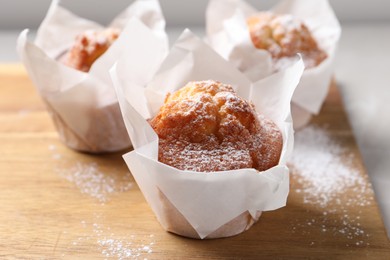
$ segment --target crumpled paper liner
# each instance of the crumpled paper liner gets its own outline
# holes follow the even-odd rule
[[[304,71],[300,82],[292,98],[292,113],[294,121],[294,128],[298,129],[307,124],[313,114],[318,114],[325,99],[329,88],[333,72],[333,62],[336,50],[341,33],[341,28],[337,19],[332,9],[327,0],[283,0],[275,6],[270,11],[280,14],[291,14],[303,20],[310,30],[320,46],[329,56],[324,61],[316,67]],[[248,28],[246,22],[246,18],[261,11],[258,11],[243,0],[210,0],[206,13],[207,33],[207,39],[210,45],[222,56],[233,64],[254,82],[272,73],[272,59],[270,54],[266,51],[255,48],[251,40]]]
[[[131,20],[131,31],[137,32],[139,44],[137,49],[128,47],[110,72],[117,94],[125,124],[134,147],[134,151],[125,154],[124,158],[136,181],[163,228],[168,231],[184,236],[195,238],[215,238],[236,235],[247,229],[257,221],[262,211],[274,210],[285,206],[289,188],[289,171],[285,163],[293,150],[293,131],[290,112],[290,100],[304,69],[303,62],[299,60],[283,72],[277,73],[260,81],[253,83],[233,66],[217,54],[206,44],[186,29],[179,38],[162,64],[155,59],[156,47],[161,44],[159,38],[154,36],[149,29],[137,20]],[[278,165],[264,172],[259,172],[254,169],[241,169],[237,170],[205,173],[201,172],[183,171],[158,162],[158,137],[147,121],[156,114],[163,103],[166,93],[181,89],[187,82],[206,79],[216,80],[232,85],[240,96],[253,102],[257,110],[273,120],[281,130],[283,138],[283,147],[281,157]],[[144,60],[142,66],[152,69],[146,71],[138,66],[137,58]]]
[[[201,239],[199,235],[189,222],[186,219],[160,190],[159,195],[161,200],[162,208],[162,217],[167,225],[166,230],[173,233],[190,238]],[[247,210],[240,215],[223,225],[205,237],[203,239],[211,239],[227,237],[234,236],[239,234],[247,230],[255,224],[259,219],[261,215],[262,211],[257,211],[253,217]]]
[[[51,5],[45,18],[38,30],[36,40],[32,43],[27,40],[28,30],[23,31],[18,38],[17,49],[20,56],[30,77],[46,105],[60,136],[61,140],[68,146],[76,150],[93,153],[112,152],[122,150],[131,146],[131,143],[125,128],[114,89],[108,71],[114,63],[121,55],[122,50],[138,36],[129,31],[126,26],[131,17],[137,17],[157,35],[165,45],[161,49],[158,58],[162,61],[168,50],[168,43],[165,31],[165,22],[159,4],[157,0],[140,0],[136,1],[115,18],[108,27],[122,29],[121,35],[115,42],[92,66],[88,73],[82,72],[66,66],[59,60],[73,44],[76,35],[90,29],[103,29],[104,27],[96,23],[79,17],[59,5],[59,1],[54,0]]]

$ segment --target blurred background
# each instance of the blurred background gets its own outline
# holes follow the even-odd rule
[[[14,45],[16,36],[18,32],[26,28],[36,30],[43,19],[49,7],[51,0],[36,0],[32,1],[18,0],[0,0],[0,30],[1,34],[0,43],[2,47],[7,47],[0,49],[0,61],[13,61],[17,59],[15,51],[11,50]],[[343,25],[352,25],[354,26],[390,23],[390,1],[382,0],[359,1],[349,0],[329,0],[337,16]],[[203,35],[203,30],[205,22],[205,10],[209,0],[186,1],[180,0],[161,0],[160,3],[167,22],[167,27],[170,32],[174,36],[178,35],[184,28],[189,28]],[[130,4],[134,0],[117,0],[113,1],[103,0],[85,0],[81,1],[73,0],[62,0],[61,4],[80,16],[87,18],[105,25],[114,17]],[[249,3],[261,10],[265,10],[276,4],[278,0],[248,0]],[[361,35],[360,42],[365,42],[369,35]],[[175,40],[175,37],[171,37],[171,42]]]
[[[32,1],[18,0],[0,0],[0,30],[20,30],[27,27],[32,29],[37,28],[44,17],[51,0],[36,0]],[[359,1],[353,0],[329,0],[334,8],[337,15],[342,23],[349,23],[384,22],[390,20],[390,1],[382,0]],[[166,18],[168,26],[177,26],[182,27],[187,26],[191,27],[204,25],[204,11],[209,0],[186,1],[180,0],[161,0],[161,5]],[[103,0],[85,0],[81,1],[73,0],[62,0],[62,4],[81,16],[90,18],[103,24],[107,24],[112,18],[132,1],[130,0],[117,0],[113,1]],[[248,0],[247,2],[260,9],[265,9],[269,8],[279,1],[274,0]]]
[[[358,1],[354,0],[329,0],[342,25],[343,32],[336,61],[335,77],[342,94],[349,118],[368,172],[372,181],[387,229],[390,235],[390,101],[390,1],[383,0]],[[46,13],[51,1],[47,0],[21,1],[23,0],[0,0],[0,63],[19,62],[15,49],[15,41],[21,30],[25,28],[36,30]],[[167,21],[167,30],[172,43],[186,26],[201,36],[204,36],[205,11],[208,0],[187,1],[181,0],[160,0],[163,11]],[[133,0],[117,0],[113,1],[103,0],[63,0],[62,4],[77,14],[105,25]],[[278,0],[246,0],[260,10],[264,10],[274,5]]]

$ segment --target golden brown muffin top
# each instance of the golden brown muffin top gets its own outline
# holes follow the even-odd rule
[[[119,36],[120,30],[112,28],[108,28],[100,31],[92,30],[85,31],[84,33],[77,35],[74,44],[67,54],[64,62],[66,65],[81,71],[88,72],[93,63],[102,55],[103,55]]]
[[[158,114],[150,120],[150,124],[159,136],[159,161],[182,170],[190,170],[204,172],[231,170],[245,168],[255,168],[261,172],[278,164],[282,147],[282,136],[276,125],[270,120],[258,115],[255,110],[254,105],[238,96],[230,85],[209,80],[205,81],[190,82],[181,89],[172,94],[168,94]]]
[[[327,56],[326,53],[319,48],[316,41],[312,36],[310,31],[306,25],[300,19],[288,14],[276,14],[269,12],[261,12],[248,18],[247,21],[252,41],[256,48],[269,51],[272,57],[277,60],[282,58],[295,56],[297,53],[301,53],[305,64],[306,68],[314,67],[321,63]]]

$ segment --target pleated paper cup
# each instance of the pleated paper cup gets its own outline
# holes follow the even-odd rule
[[[258,10],[243,0],[210,0],[206,13],[206,22],[207,40],[214,50],[231,63],[254,82],[268,76],[274,72],[271,55],[266,50],[256,49],[252,42],[246,20],[249,17],[263,11],[269,11],[278,14],[290,14],[302,20],[307,26],[316,40],[320,48],[326,52],[327,58],[317,66],[312,68],[306,69],[303,74],[300,82],[294,93],[292,100],[292,116],[294,120],[294,128],[298,129],[306,125],[310,120],[313,115],[318,114],[326,97],[332,79],[334,67],[334,60],[341,32],[341,27],[332,9],[327,0],[283,0],[269,10]]]
[[[114,152],[130,147],[131,143],[125,128],[114,89],[109,74],[109,70],[115,62],[121,55],[123,49],[132,42],[138,36],[127,29],[127,25],[130,18],[137,17],[158,37],[166,44],[161,48],[160,61],[164,58],[168,50],[168,43],[165,31],[165,22],[159,4],[157,0],[143,0],[136,1],[115,18],[108,27],[120,29],[121,33],[119,37],[107,51],[94,62],[89,72],[82,72],[64,65],[61,59],[74,43],[76,36],[88,30],[103,30],[103,26],[75,15],[63,7],[55,0],[52,4],[45,18],[39,28],[34,42],[28,41],[28,30],[23,31],[18,38],[17,48],[20,56],[30,77],[46,105],[60,136],[61,140],[69,147],[79,151],[94,153]]]
[[[139,34],[137,49],[128,47],[121,58],[113,67],[110,72],[117,94],[125,124],[135,150],[123,156],[139,187],[163,228],[168,231],[182,236],[201,239],[226,237],[236,235],[248,229],[259,220],[262,211],[275,210],[285,205],[289,190],[289,170],[285,164],[293,149],[293,130],[290,112],[290,100],[304,69],[302,60],[298,60],[286,70],[253,83],[242,73],[216,53],[207,45],[188,30],[184,31],[160,66],[156,66],[157,46],[161,45],[160,39],[154,36],[150,30],[137,20],[132,20],[131,30]],[[203,172],[185,171],[169,166],[158,161],[159,138],[147,121],[156,115],[164,100],[167,93],[172,93],[184,86],[187,82],[210,79],[232,85],[240,96],[254,103],[257,110],[275,122],[281,131],[283,138],[283,148],[278,165],[262,172],[252,169],[212,172]],[[142,64],[136,63],[139,58],[143,60]]]

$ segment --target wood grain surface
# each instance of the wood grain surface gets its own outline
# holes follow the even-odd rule
[[[0,259],[103,259],[107,258],[122,259],[308,259],[390,259],[390,243],[386,235],[379,211],[346,115],[337,87],[333,85],[320,115],[313,119],[310,127],[323,131],[343,149],[343,155],[351,170],[358,173],[360,182],[346,187],[324,205],[306,199],[309,194],[302,193],[311,184],[303,181],[298,168],[291,172],[291,189],[287,206],[278,210],[264,213],[257,224],[247,231],[235,237],[205,241],[188,239],[165,232],[160,226],[121,158],[122,153],[94,156],[73,151],[62,144],[43,104],[21,65],[0,64]]]

